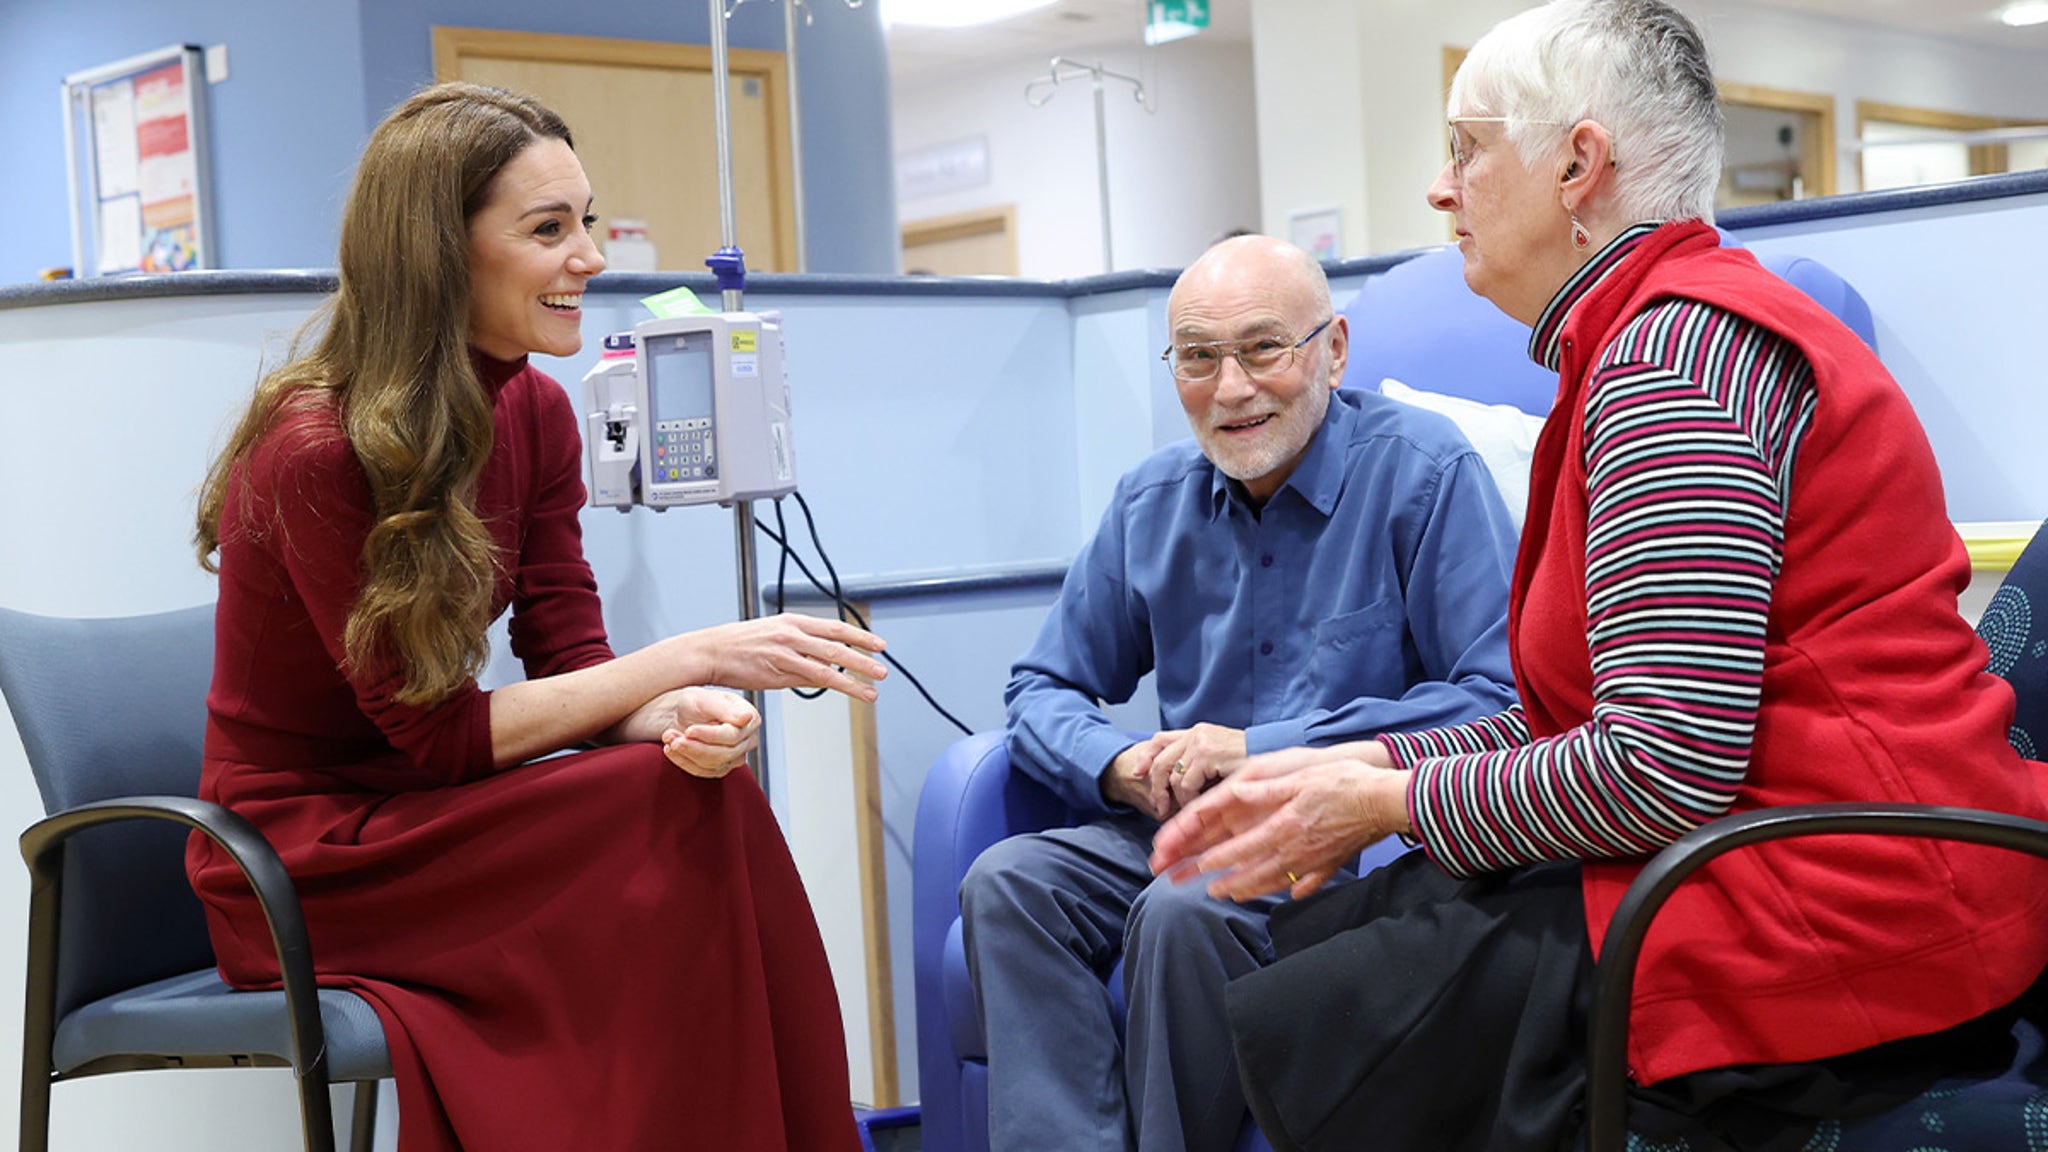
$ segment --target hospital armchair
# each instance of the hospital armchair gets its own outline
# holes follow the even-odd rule
[[[1074,825],[1095,815],[1076,811],[1025,772],[1012,770],[1001,731],[981,732],[952,744],[929,771],[920,796],[913,845],[913,957],[916,981],[922,1147],[928,1152],[987,1152],[987,1053],[966,968],[958,896],[959,885],[976,856],[998,840],[1022,833]],[[1270,1147],[1247,1117],[1238,1144],[1239,1152],[1270,1152]],[[1398,841],[1388,840],[1368,851],[1360,868],[1377,866],[1402,851]],[[1116,1013],[1124,1014],[1122,960],[1105,978]]]

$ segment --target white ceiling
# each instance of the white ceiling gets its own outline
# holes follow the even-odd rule
[[[1145,0],[1059,0],[1054,5],[1008,20],[967,30],[895,26],[887,32],[892,79],[899,84],[915,84],[999,63],[1069,55],[1088,49],[1141,45],[1146,9]],[[1211,0],[1212,24],[1204,35],[1212,39],[1244,40],[1250,35],[1249,0]],[[886,15],[887,0],[879,0]]]
[[[2039,28],[2013,29],[2001,24],[1996,15],[2005,5],[2003,0],[1751,0],[1751,2],[1841,19],[1886,26],[1908,31],[2006,46],[2040,46]]]
[[[1052,6],[1006,21],[973,29],[891,28],[888,36],[892,75],[898,85],[915,85],[991,65],[1140,43],[1146,0],[1060,0]],[[1995,15],[2003,0],[1750,0],[1757,3],[1926,34],[2006,46],[2038,47],[2048,43],[2048,26],[2013,30],[1998,23]],[[1241,40],[1250,36],[1249,0],[1212,0],[1211,38]]]

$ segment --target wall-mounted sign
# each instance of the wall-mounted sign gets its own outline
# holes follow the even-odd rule
[[[983,186],[990,182],[988,141],[985,135],[976,135],[899,154],[896,159],[897,196],[899,201],[939,195]]]
[[[1148,45],[1156,45],[1195,35],[1207,28],[1210,23],[1210,0],[1148,0],[1144,42]]]
[[[203,52],[197,46],[175,46],[65,77],[63,81],[71,200],[74,276],[170,271],[214,267],[209,226]]]

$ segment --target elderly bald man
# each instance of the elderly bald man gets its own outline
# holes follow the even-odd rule
[[[1148,456],[1119,481],[1096,533],[1075,559],[1035,645],[1015,666],[1007,694],[1011,760],[1094,818],[1079,826],[1009,839],[993,847],[972,867],[961,888],[966,950],[987,1043],[992,1148],[1229,1150],[1246,1114],[1223,1011],[1223,984],[1272,960],[1266,921],[1279,896],[1238,905],[1154,878],[1146,862],[1159,823],[1232,772],[1247,754],[1459,722],[1498,711],[1514,699],[1505,642],[1505,603],[1515,544],[1512,524],[1485,466],[1449,421],[1376,394],[1339,390],[1349,336],[1320,265],[1298,248],[1266,236],[1240,236],[1215,245],[1183,273],[1169,298],[1167,360],[1194,437]],[[1159,730],[1124,731],[1100,707],[1127,701],[1147,673],[1156,675]],[[1128,1028],[1120,1035],[1104,978],[1124,953]]]

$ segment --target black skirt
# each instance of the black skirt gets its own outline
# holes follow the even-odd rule
[[[1584,1057],[1593,973],[1577,863],[1544,864],[1467,880],[1453,879],[1416,851],[1361,879],[1277,910],[1271,923],[1277,962],[1228,985],[1226,1003],[1248,1103],[1277,1152],[1371,1149],[1375,1152],[1556,1152],[1583,1146]],[[2002,1070],[2013,1056],[2013,1008],[1944,1031],[1810,1063],[1713,1069],[1630,1090],[1628,1127],[1653,1143],[1703,1152],[1797,1152],[1820,1121],[1869,1115],[1904,1104],[1944,1075]]]

